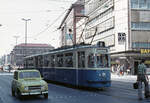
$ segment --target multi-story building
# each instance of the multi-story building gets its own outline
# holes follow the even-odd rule
[[[84,0],[84,11],[84,16],[81,17],[85,17],[87,18],[83,18],[78,22],[76,22],[76,25],[72,25],[73,30],[73,34],[72,32],[74,38],[71,40],[75,41],[78,39],[80,40],[82,36],[82,41],[86,42],[87,43],[95,44],[99,41],[104,41],[106,45],[106,46],[110,47],[110,52],[112,60],[112,64],[117,65],[124,65],[125,71],[130,68],[132,74],[136,74],[137,72],[137,67],[141,59],[145,59],[146,61],[147,66],[150,67],[150,49],[149,51],[150,45],[150,0]],[[74,24],[71,22],[65,22],[68,21],[73,21],[74,17],[70,17],[69,15],[72,9],[72,7],[65,17],[60,27],[61,27],[62,35],[61,41],[62,45],[67,45],[66,40],[64,35],[67,34],[67,30],[69,30],[69,24]]]
[[[136,74],[137,72],[137,67],[140,60],[143,59],[148,60],[144,63],[147,63],[148,67],[149,65],[150,56],[148,51],[144,52],[145,51],[140,49],[149,49],[150,47],[150,17],[150,0],[85,0],[85,15],[89,17],[89,21],[86,21],[85,40],[85,41],[89,43],[93,38],[93,44],[94,44],[98,41],[105,41],[106,45],[106,46],[110,47],[110,51],[112,59],[112,63],[123,64],[124,64],[125,68],[131,68],[132,74]],[[140,52],[143,51],[142,53]],[[146,54],[143,53],[148,53]]]
[[[39,54],[45,52],[47,52],[55,48],[48,44],[34,44],[30,43],[24,44],[25,43],[17,45],[16,45],[13,50],[10,54],[11,54],[11,64],[18,66],[23,66],[24,62],[23,64],[23,59],[26,55],[27,56],[35,54]]]

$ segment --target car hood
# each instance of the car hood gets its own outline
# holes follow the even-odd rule
[[[21,84],[25,86],[32,86],[41,85],[45,85],[47,83],[43,80],[37,80],[39,79],[36,80],[33,79],[29,80],[21,80]]]

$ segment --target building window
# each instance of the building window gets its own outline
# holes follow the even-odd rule
[[[80,12],[81,14],[85,14],[85,10],[83,8]]]
[[[97,34],[101,34],[101,33],[109,30],[113,28],[114,26],[114,17],[112,17],[108,19],[102,22],[101,22],[95,26],[90,28],[90,26],[91,24],[87,26],[86,31],[85,39],[86,38],[87,39],[93,37],[94,34],[96,29],[95,29],[97,26]],[[99,18],[99,20],[100,20],[100,19]],[[98,23],[98,20],[97,21]]]
[[[120,43],[124,43],[126,40],[126,34],[124,33],[118,33],[118,42]]]
[[[150,0],[131,0],[131,8],[134,9],[150,9]]]
[[[138,8],[138,0],[131,0],[131,8]]]
[[[133,48],[150,48],[150,42],[133,42],[132,45]]]
[[[131,25],[131,29],[134,30],[150,30],[150,22],[132,22]]]
[[[146,2],[148,0],[139,0],[139,8],[146,8],[147,7]]]
[[[150,9],[150,0],[148,0],[147,3],[147,8]]]

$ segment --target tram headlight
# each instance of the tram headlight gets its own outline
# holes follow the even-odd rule
[[[99,74],[99,77],[106,78],[106,73],[103,72]]]
[[[102,77],[106,77],[106,73],[103,72],[102,75]]]

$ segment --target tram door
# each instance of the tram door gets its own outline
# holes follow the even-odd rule
[[[138,69],[139,61],[135,61],[134,64],[134,75],[137,75],[138,71]]]

